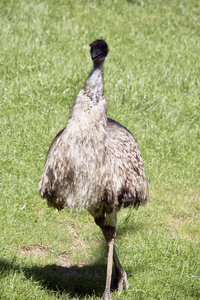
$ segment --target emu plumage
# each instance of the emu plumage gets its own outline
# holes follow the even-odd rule
[[[140,151],[135,139],[129,130],[117,122],[107,117],[107,103],[104,95],[103,82],[103,67],[105,58],[108,53],[108,48],[107,43],[103,40],[96,40],[90,44],[91,50],[91,55],[94,66],[85,83],[84,87],[78,94],[75,100],[69,121],[66,127],[60,131],[53,141],[48,152],[42,176],[39,185],[40,193],[42,197],[47,199],[48,204],[58,209],[68,208],[87,209],[94,218],[97,225],[101,228],[108,245],[108,255],[107,274],[105,291],[102,299],[106,300],[111,299],[110,290],[112,267],[112,259],[114,262],[116,276],[114,282],[118,289],[122,289],[124,283],[127,290],[128,286],[127,276],[120,263],[114,249],[114,240],[116,233],[116,215],[121,207],[126,207],[130,205],[138,206],[145,203],[148,199],[148,187],[142,159]]]

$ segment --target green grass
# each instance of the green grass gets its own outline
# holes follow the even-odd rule
[[[74,98],[83,85],[92,66],[88,44],[95,39],[103,37],[108,42],[110,50],[105,66],[105,91],[108,104],[108,115],[121,123],[131,130],[138,141],[144,160],[146,172],[150,182],[150,203],[136,211],[122,210],[118,215],[118,228],[116,242],[120,259],[129,276],[130,291],[112,292],[113,299],[200,299],[200,178],[200,119],[199,115],[200,95],[200,4],[198,0],[141,1],[137,0],[96,1],[60,0],[22,1],[0,0],[0,114],[1,118],[0,155],[0,299],[100,299],[104,290],[106,262],[106,248],[101,232],[87,212],[71,213],[66,210],[61,212],[48,208],[38,195],[38,182],[42,173],[46,154],[52,140],[59,130],[66,125]]]

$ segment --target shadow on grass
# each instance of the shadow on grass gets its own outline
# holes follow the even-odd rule
[[[43,267],[35,267],[30,270],[26,270],[25,273],[27,276],[31,276],[34,280],[39,281],[49,290],[54,291],[59,291],[61,294],[66,293],[72,297],[77,296],[81,298],[87,295],[94,295],[99,297],[103,294],[104,286],[104,282],[106,266],[95,264],[93,265],[87,265],[82,267],[76,266],[66,267],[55,265],[47,265]]]
[[[91,265],[87,265],[82,267],[78,266],[65,267],[56,265],[55,264],[43,266],[22,267],[17,264],[15,260],[11,262],[0,260],[0,272],[1,276],[14,271],[14,272],[23,273],[27,279],[35,281],[46,290],[50,292],[56,292],[59,296],[67,294],[68,298],[78,297],[81,299],[87,296],[101,297],[103,293],[104,289],[105,280],[106,274],[106,265],[101,264],[97,263]]]

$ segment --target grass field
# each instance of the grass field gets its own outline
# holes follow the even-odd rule
[[[74,98],[83,85],[92,66],[88,44],[95,39],[103,37],[108,43],[110,50],[105,66],[105,92],[108,104],[108,115],[124,125],[133,132],[141,149],[150,186],[150,203],[136,211],[125,209],[118,214],[118,225],[116,243],[120,259],[128,274],[130,287],[129,291],[112,292],[113,299],[200,299],[200,121],[200,2],[196,0],[126,0],[89,1],[67,0],[0,0],[0,114],[1,118],[0,155],[0,299],[100,299],[104,289],[106,270],[106,247],[101,233],[88,213],[70,213],[66,210],[61,212],[48,208],[45,202],[38,195],[38,183],[42,172],[47,151],[54,136],[66,125]]]

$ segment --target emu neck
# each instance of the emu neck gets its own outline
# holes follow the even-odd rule
[[[99,64],[94,64],[94,67],[89,76],[85,84],[84,89],[89,98],[91,99],[94,105],[97,105],[99,101],[101,101],[102,98],[104,98],[103,78],[103,63]]]

